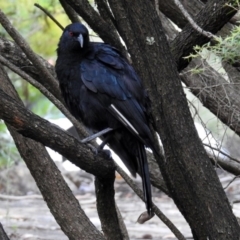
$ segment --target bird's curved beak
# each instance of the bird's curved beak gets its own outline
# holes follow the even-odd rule
[[[84,42],[82,34],[80,34],[77,39],[79,41],[81,48],[83,48],[83,44]]]

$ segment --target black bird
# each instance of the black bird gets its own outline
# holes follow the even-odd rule
[[[66,27],[60,39],[57,51],[58,57],[56,63],[56,71],[63,97],[69,109],[75,117],[81,119],[86,126],[94,132],[98,132],[104,129],[109,128],[114,129],[102,136],[105,145],[107,143],[121,159],[134,177],[137,171],[141,174],[146,205],[149,216],[153,214],[152,209],[151,188],[145,146],[150,148],[156,153],[154,142],[149,126],[150,117],[149,108],[149,99],[146,92],[143,87],[140,79],[133,68],[121,54],[118,50],[108,44],[102,43],[90,42],[87,28],[82,23],[73,23]]]

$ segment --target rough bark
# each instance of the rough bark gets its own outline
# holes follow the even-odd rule
[[[23,136],[28,137],[40,142],[58,152],[64,156],[77,166],[86,171],[100,177],[104,177],[111,173],[115,168],[113,161],[111,159],[107,160],[100,154],[96,155],[84,145],[80,143],[77,139],[68,134],[57,126],[52,124],[36,115],[32,113],[22,106],[16,101],[6,94],[0,89],[1,101],[0,100],[1,109],[0,116],[4,121],[8,123],[15,128],[15,130],[22,134]]]
[[[115,194],[114,187],[114,185],[115,175],[113,171],[113,174],[107,178],[100,178],[96,177],[95,182],[96,191],[97,203],[97,208],[98,212],[101,222],[101,226],[104,233],[104,236],[109,240],[115,239],[117,240],[121,240],[123,239],[123,235],[121,231],[120,223],[118,217],[115,204],[114,195]]]
[[[234,91],[239,91],[240,91],[240,72],[233,66],[225,62],[223,63],[223,67],[227,73],[229,78],[229,80],[232,84],[234,87]],[[236,92],[238,93],[240,92]]]
[[[54,96],[60,100],[62,100],[59,87],[57,83],[57,82],[53,85],[49,85],[45,80],[40,73],[33,64],[29,61],[27,57],[23,52],[18,46],[17,44],[7,39],[0,37],[0,54],[6,58],[12,63],[17,66],[22,70],[32,77],[37,81],[47,88],[49,92],[51,92]],[[42,63],[49,71],[52,75],[52,76],[56,78],[56,74],[54,70],[54,67],[50,64],[44,59],[40,57],[39,58],[39,59]]]
[[[0,239],[3,240],[9,240],[9,239],[6,233],[3,228],[2,224],[0,222]]]
[[[240,136],[240,127],[239,123],[240,115],[240,102],[239,91],[236,89],[240,86],[237,86],[233,83],[227,81],[217,72],[208,65],[205,61],[201,61],[198,59],[194,59],[184,71],[182,72],[181,77],[182,81],[187,85],[194,95],[196,95],[203,104],[205,106],[212,112],[224,123],[228,126],[235,132]],[[191,73],[191,69],[199,70],[201,73]]]
[[[183,28],[188,22],[187,20],[179,9],[175,4],[173,0],[166,1],[164,0],[158,0],[159,4],[159,10],[165,15],[180,28]],[[181,0],[182,3],[188,13],[193,16],[197,15],[199,12],[204,6],[204,4],[197,0],[184,1],[186,0]]]
[[[196,17],[193,18],[198,25],[199,26],[206,31],[208,31],[214,34],[224,26],[232,17],[236,12],[236,10],[226,5],[231,3],[233,4],[236,2],[233,0],[221,0],[217,1],[213,0],[208,2],[205,6],[199,13]],[[205,43],[209,41],[209,39],[193,29],[191,25],[187,24],[178,35],[171,43],[171,50],[177,64],[178,70],[180,71],[188,65],[189,61],[183,58],[193,52],[193,47],[197,45],[201,46]]]
[[[180,210],[190,225],[195,239],[238,239],[240,235],[240,228],[233,214],[219,180],[199,139],[192,120],[182,88],[174,60],[170,54],[170,50],[163,32],[161,29],[161,24],[153,6],[143,0],[136,1],[123,1],[109,0],[110,5],[114,15],[119,24],[119,30],[124,38],[138,71],[142,76],[146,76],[145,82],[151,91],[151,99],[159,99],[153,103],[153,110],[156,122],[157,129],[160,134],[166,157],[166,162],[160,162],[161,170],[172,197]],[[133,42],[135,45],[135,51],[132,51]]]
[[[104,239],[102,235],[90,221],[81,208],[78,202],[72,193],[55,164],[53,162],[43,145],[28,138],[26,138],[21,135],[11,126],[7,123],[8,128],[22,157],[35,180],[50,210],[63,231],[67,235],[69,239],[76,240],[81,236],[81,239]],[[10,95],[15,99],[19,106],[23,106],[23,104],[19,98],[14,88],[8,79],[6,74],[0,66],[0,88]],[[22,124],[21,120],[16,115],[15,119],[20,124]],[[3,110],[1,107],[1,113]]]
[[[41,75],[44,80],[44,81],[47,86],[46,88],[54,88],[58,99],[61,99],[60,89],[55,87],[59,84],[58,83],[57,81],[48,70],[44,64],[42,64],[42,60],[33,51],[30,47],[28,43],[21,35],[11,24],[11,23],[4,13],[3,13],[0,8],[0,20],[1,24],[8,33],[14,40],[17,44],[19,48],[23,51],[32,64],[34,64],[38,71],[41,72]]]

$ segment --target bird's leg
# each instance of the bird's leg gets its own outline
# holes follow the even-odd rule
[[[115,129],[110,128],[107,128],[90,136],[82,140],[81,139],[81,143],[87,143],[97,138],[98,137],[100,137],[105,134]]]
[[[106,136],[103,140],[101,144],[98,146],[97,151],[98,155],[100,153],[102,153],[108,157],[109,158],[111,158],[111,151],[106,149],[103,149],[104,147],[112,137],[112,132],[110,132],[110,133],[106,135]]]
[[[111,138],[112,136],[112,134],[107,134],[107,135],[99,146],[98,149],[99,150],[103,150],[104,147],[108,142]]]

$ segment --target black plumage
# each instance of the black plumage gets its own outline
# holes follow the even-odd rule
[[[62,93],[68,107],[75,117],[81,119],[86,126],[94,132],[97,132],[109,127],[115,129],[102,137],[121,159],[134,176],[138,170],[142,177],[146,205],[149,214],[152,214],[152,209],[151,190],[145,145],[155,151],[153,137],[149,128],[149,100],[140,79],[132,67],[117,49],[107,44],[90,42],[87,28],[83,25],[79,23],[73,23],[65,28],[59,42],[57,52],[58,56],[56,64],[56,71]]]

